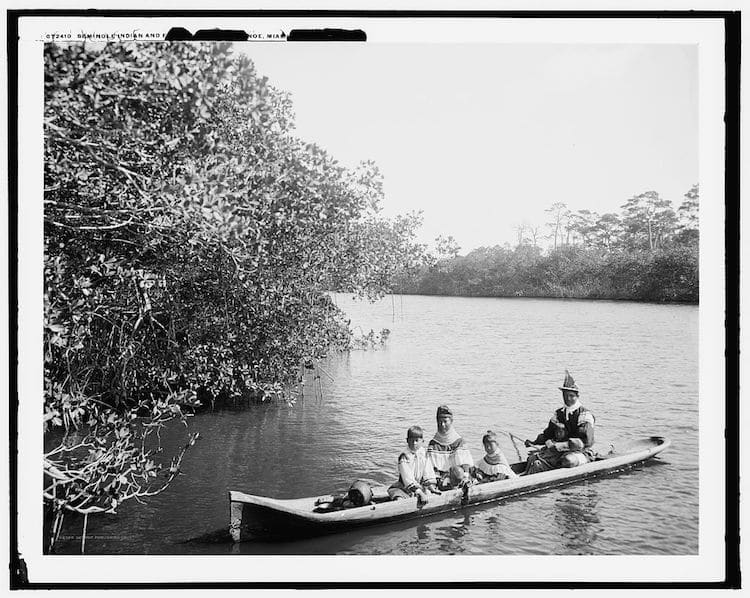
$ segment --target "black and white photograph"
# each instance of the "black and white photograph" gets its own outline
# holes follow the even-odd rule
[[[301,19],[278,18],[65,20],[29,21],[34,51],[19,49],[38,88],[19,82],[19,147],[19,190],[18,554],[34,581],[31,552],[61,580],[80,571],[100,582],[88,559],[110,557],[114,571],[130,558],[167,557],[196,581],[352,581],[377,570],[382,581],[720,581],[725,578],[725,348],[724,20],[586,19]],[[166,566],[140,577],[118,572],[112,580],[159,582]],[[384,561],[382,556],[461,557],[460,561]],[[599,556],[632,558],[630,573],[613,561],[592,567]],[[190,562],[203,556],[216,565],[199,573]],[[353,578],[339,557],[356,555]],[[326,557],[309,577],[310,557]]]

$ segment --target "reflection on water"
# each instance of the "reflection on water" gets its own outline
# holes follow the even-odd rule
[[[463,516],[462,519],[447,528],[448,535],[453,541],[458,541],[470,532],[470,528],[472,524],[472,517],[469,511],[466,511]]]
[[[502,527],[501,520],[498,516],[493,514],[485,519],[485,523],[489,532],[497,535],[500,540],[502,539]]]
[[[430,540],[431,536],[429,527],[423,524],[421,524],[416,527],[415,533],[416,531],[417,542],[425,542]]]
[[[554,503],[555,510],[554,519],[565,547],[565,553],[582,555],[595,553],[594,547],[599,529],[600,519],[596,510],[599,500],[599,496],[594,486],[584,482],[583,485],[562,491]]]
[[[141,505],[124,503],[118,516],[89,518],[86,552],[90,554],[471,554],[697,554],[698,548],[698,311],[695,306],[645,305],[624,302],[404,297],[404,317],[393,321],[390,299],[371,305],[339,296],[338,303],[363,330],[390,328],[392,333],[384,350],[357,352],[324,365],[333,378],[321,380],[322,400],[314,393],[312,376],[302,399],[294,406],[260,405],[243,410],[206,413],[190,419],[202,438],[183,461],[183,473],[166,492]],[[184,542],[228,526],[227,490],[284,498],[317,496],[346,488],[357,478],[389,485],[396,477],[396,466],[408,426],[420,424],[428,437],[434,433],[436,405],[448,402],[455,414],[456,425],[477,460],[483,453],[481,437],[488,428],[503,428],[523,437],[535,437],[560,403],[558,386],[567,367],[581,388],[581,402],[596,415],[596,448],[606,453],[611,442],[620,450],[634,440],[657,434],[672,438],[673,446],[656,461],[625,473],[419,520],[282,543]],[[164,430],[165,454],[180,443],[184,434],[178,426],[174,435]],[[78,553],[81,541],[74,538],[59,545],[62,552]],[[500,446],[510,460],[515,460],[515,448],[506,436]],[[629,389],[628,402],[621,400],[624,387]],[[64,531],[80,534],[80,527]]]
[[[452,554],[463,553],[467,551],[467,548],[462,540],[470,531],[472,523],[472,518],[470,512],[466,511],[458,522],[454,519],[452,523],[442,528],[438,536],[443,536],[439,544],[441,553]]]

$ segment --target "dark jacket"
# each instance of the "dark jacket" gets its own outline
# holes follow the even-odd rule
[[[575,438],[580,439],[583,443],[584,449],[588,449],[592,447],[594,443],[594,425],[595,419],[592,412],[582,406],[570,415],[566,422],[564,407],[558,409],[546,428],[535,440],[533,444],[543,444],[548,440],[552,440],[556,442],[560,442]],[[552,420],[559,422],[564,425],[564,428],[555,425]]]

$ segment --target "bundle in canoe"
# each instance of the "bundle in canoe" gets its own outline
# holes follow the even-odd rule
[[[631,445],[626,452],[612,452],[584,465],[572,468],[557,469],[510,479],[484,483],[446,491],[439,495],[432,495],[427,505],[419,505],[416,497],[394,501],[388,499],[387,488],[383,486],[374,488],[371,503],[361,507],[325,512],[316,507],[317,496],[295,499],[274,499],[230,490],[230,534],[235,542],[259,538],[298,537],[333,533],[370,525],[407,520],[460,509],[467,506],[498,501],[515,496],[573,483],[584,479],[613,473],[646,461],[666,449],[671,444],[667,438],[651,437]],[[518,462],[511,466],[518,474],[524,471],[526,462]]]

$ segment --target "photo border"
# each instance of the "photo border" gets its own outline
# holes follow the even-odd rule
[[[84,10],[35,9],[7,11],[8,131],[8,300],[9,464],[10,516],[9,527],[10,589],[134,589],[274,588],[327,589],[361,588],[490,589],[564,589],[665,588],[673,589],[692,588],[713,589],[740,588],[739,538],[739,322],[740,130],[740,80],[741,16],[739,11],[688,11],[684,10],[626,11],[555,10],[551,11],[509,10],[316,10],[285,9],[264,10]],[[725,417],[725,579],[717,582],[504,582],[467,581],[430,583],[413,582],[238,582],[74,583],[36,583],[28,581],[23,560],[18,552],[18,362],[18,21],[22,17],[226,17],[265,18],[269,17],[437,19],[486,18],[624,19],[655,18],[684,19],[718,19],[724,21],[725,43],[725,228],[725,374],[726,378]]]

